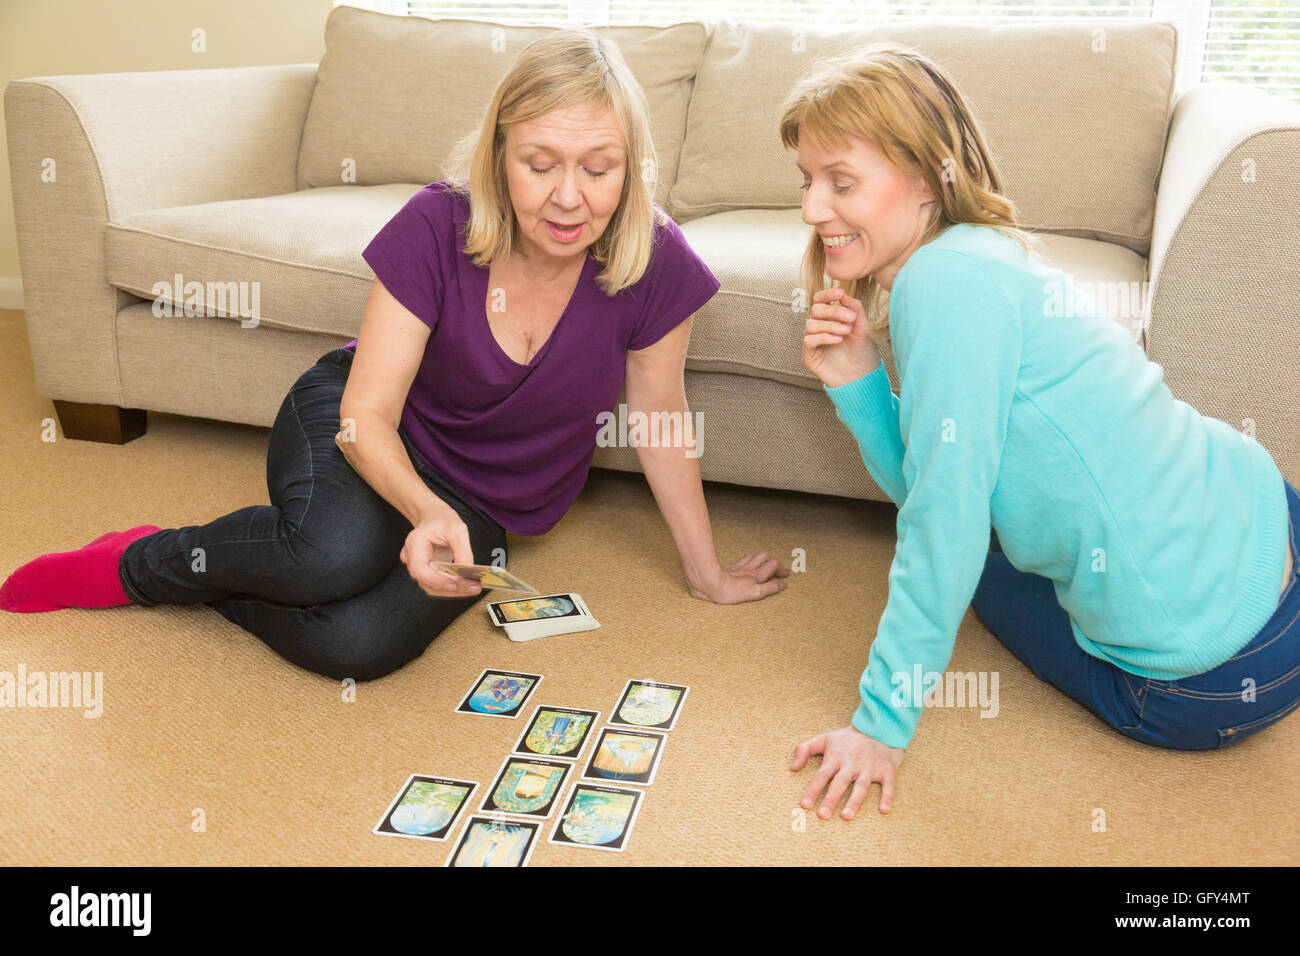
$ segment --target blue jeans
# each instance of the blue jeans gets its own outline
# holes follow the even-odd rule
[[[1067,614],[1058,604],[1050,579],[1015,569],[1000,550],[990,553],[971,606],[976,615],[1001,642],[1041,678],[1061,690],[1125,735],[1154,746],[1182,750],[1207,750],[1226,746],[1258,733],[1300,708],[1300,560],[1295,560],[1295,568],[1274,614],[1252,640],[1226,662],[1202,674],[1166,681],[1139,677],[1082,650],[1074,641]],[[1286,480],[1289,521],[1288,541],[1294,557],[1300,550],[1300,492]],[[1254,699],[1242,700],[1247,681],[1253,681]]]
[[[369,680],[387,674],[420,655],[446,626],[481,597],[435,598],[424,592],[399,557],[412,524],[359,476],[334,443],[340,424],[339,408],[354,354],[341,348],[325,354],[296,381],[284,399],[269,436],[266,475],[271,504],[243,508],[204,524],[162,530],[130,543],[119,560],[119,578],[128,597],[136,604],[207,604],[297,666],[337,679]],[[456,489],[428,469],[416,453],[404,428],[397,429],[417,473],[434,493],[457,512],[466,525],[477,564],[505,558],[506,534],[494,520],[462,499]]]

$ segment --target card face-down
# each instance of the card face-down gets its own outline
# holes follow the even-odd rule
[[[570,762],[513,755],[506,758],[495,780],[486,792],[479,810],[486,813],[499,813],[544,818],[549,816],[572,766]]]
[[[523,706],[542,679],[542,675],[491,669],[485,669],[455,711],[459,713],[482,714],[492,716],[515,718],[522,712]]]
[[[459,814],[469,803],[469,798],[477,786],[477,782],[413,774],[408,779],[372,832],[381,835],[398,836],[438,841],[447,839]]]
[[[609,719],[608,723],[658,730],[671,730],[674,726],[690,687],[642,680],[629,680]]]
[[[539,705],[535,710],[529,723],[514,749],[515,753],[573,760],[578,757],[593,728],[599,722],[600,712]]]
[[[548,842],[595,849],[618,851],[625,850],[644,792],[634,788],[623,788],[590,784],[578,781],[573,786],[560,816],[551,830]]]
[[[518,867],[527,866],[544,822],[537,820],[471,815],[459,841],[448,858],[445,865],[451,867]]]
[[[607,726],[602,728],[582,776],[587,779],[610,783],[648,785],[653,782],[667,737],[662,733]]]
[[[505,601],[493,602],[487,605],[490,618],[495,625],[502,626],[508,624],[529,621],[579,617],[589,614],[579,596],[568,593],[563,593]]]

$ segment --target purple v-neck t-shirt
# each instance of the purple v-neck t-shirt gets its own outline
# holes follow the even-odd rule
[[[582,490],[595,452],[599,413],[614,410],[624,382],[627,351],[648,348],[703,306],[717,291],[721,283],[688,245],[675,221],[656,227],[654,251],[642,279],[610,298],[594,279],[602,266],[588,255],[573,296],[547,341],[526,366],[506,356],[491,331],[485,309],[490,269],[476,266],[461,250],[460,232],[468,218],[468,200],[441,180],[418,191],[369,243],[362,255],[387,290],[432,330],[402,413],[401,423],[424,464],[512,534],[541,535],[557,523]],[[355,351],[356,339],[344,347]]]

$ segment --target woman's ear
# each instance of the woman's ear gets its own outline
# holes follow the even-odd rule
[[[935,201],[935,197],[929,184],[923,175],[919,171],[911,176],[913,193],[918,197],[923,204]]]

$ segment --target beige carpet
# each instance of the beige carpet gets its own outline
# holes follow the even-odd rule
[[[1132,742],[1035,676],[967,613],[950,668],[1000,672],[1000,711],[990,720],[973,708],[932,709],[924,716],[902,767],[895,807],[887,817],[875,812],[876,787],[856,821],[799,819],[797,799],[812,770],[787,770],[795,743],[848,722],[875,623],[883,607],[894,542],[894,509],[887,505],[723,486],[706,488],[720,553],[807,551],[807,568],[784,594],[757,604],[723,608],[694,600],[685,591],[674,549],[641,476],[599,471],[569,515],[544,539],[513,538],[511,569],[542,589],[579,591],[603,625],[598,631],[511,645],[476,610],[458,621],[415,662],[383,680],[358,685],[356,702],[345,703],[335,682],[298,670],[207,607],[121,608],[0,616],[0,671],[103,671],[105,702],[97,720],[75,709],[0,709],[0,864],[443,864],[450,844],[379,837],[370,832],[410,772],[489,782],[521,729],[521,721],[453,714],[453,708],[486,665],[542,673],[536,701],[608,712],[629,676],[689,684],[692,689],[623,854],[539,844],[531,865],[800,864],[1300,864],[1300,720],[1290,720],[1222,752],[1175,753]],[[151,413],[147,435],[122,447],[39,437],[53,404],[35,393],[22,314],[0,312],[0,424],[6,437],[0,497],[0,578],[39,553],[77,548],[103,532],[151,522],[166,527],[202,522],[264,498],[266,429]],[[194,810],[205,813],[206,832],[191,830]],[[1093,832],[1098,808],[1105,812],[1105,832]]]

